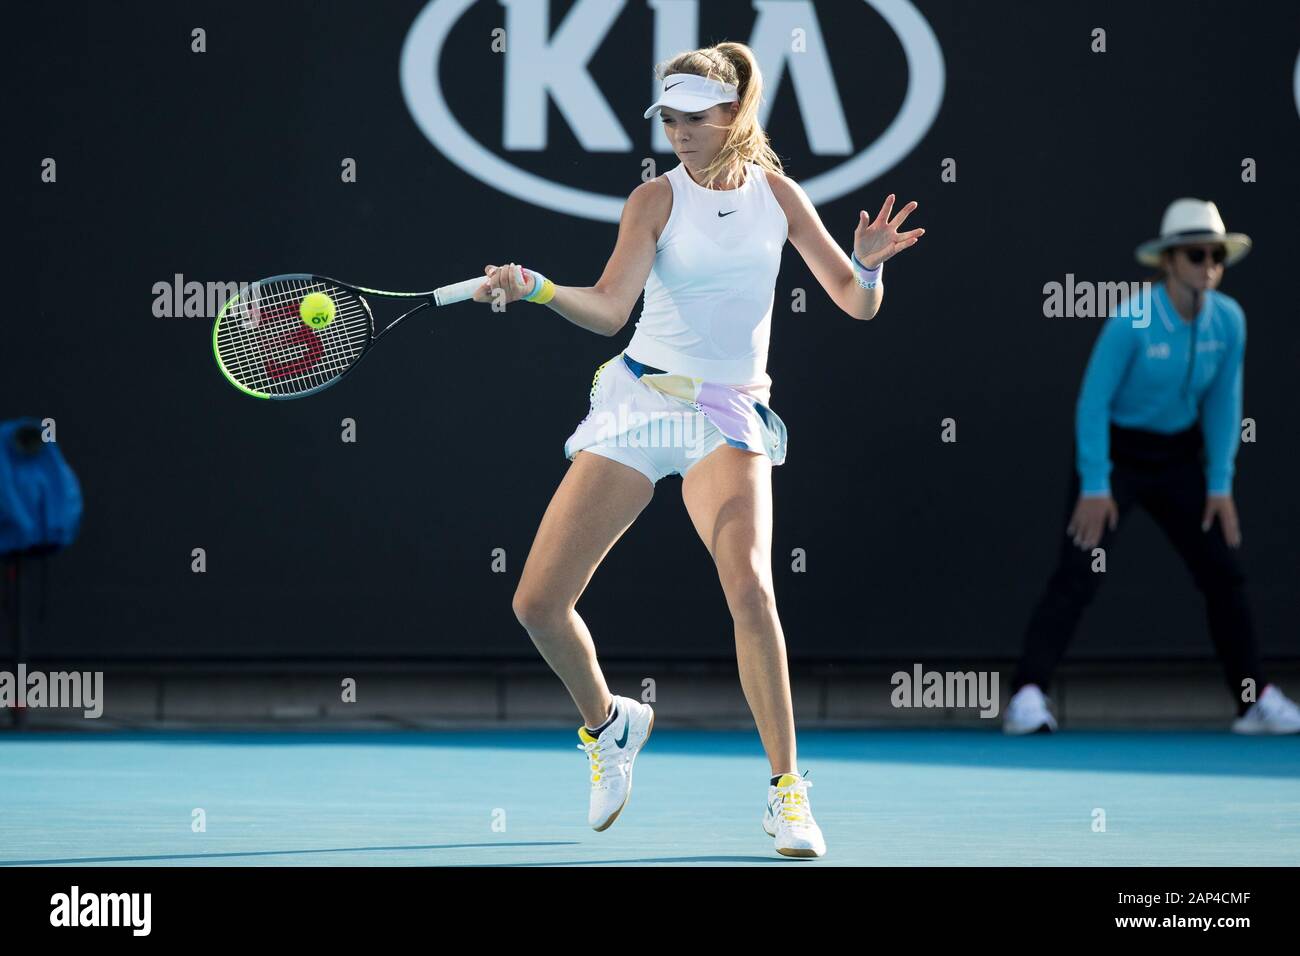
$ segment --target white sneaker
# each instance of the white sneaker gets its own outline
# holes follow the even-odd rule
[[[1269,684],[1265,688],[1256,702],[1240,717],[1234,720],[1231,730],[1240,734],[1290,734],[1300,732],[1300,707],[1284,695],[1275,685]]]
[[[1036,684],[1027,684],[1018,690],[1009,701],[1003,718],[1002,729],[1005,735],[1023,735],[1038,732],[1055,732],[1057,728],[1057,721],[1048,708],[1048,700]]]
[[[633,699],[614,695],[613,700],[617,713],[615,719],[594,739],[584,726],[579,728],[578,735],[583,742],[577,746],[589,757],[591,788],[589,814],[589,824],[597,831],[603,831],[613,824],[629,798],[632,785],[632,767],[636,756],[650,735],[654,722],[654,715],[651,707]]]
[[[763,823],[764,832],[775,838],[775,849],[782,855],[794,857],[820,857],[826,854],[826,845],[822,834],[812,815],[806,790],[813,785],[804,777],[789,773],[782,774],[776,785],[769,785],[767,805]]]

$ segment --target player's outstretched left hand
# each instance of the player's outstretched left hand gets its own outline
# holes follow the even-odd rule
[[[913,201],[904,206],[894,218],[890,220],[896,196],[891,193],[885,200],[873,223],[865,210],[860,211],[859,221],[854,237],[854,249],[857,259],[865,266],[872,269],[891,258],[900,251],[914,245],[925,232],[924,227],[901,233],[897,230],[919,203]]]

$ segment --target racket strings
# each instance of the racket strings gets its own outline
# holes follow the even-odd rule
[[[219,359],[232,379],[252,392],[273,397],[301,395],[319,389],[342,374],[364,351],[372,335],[371,316],[362,301],[349,291],[309,277],[299,279],[263,280],[226,305],[217,329],[215,343]],[[317,330],[303,324],[299,311],[303,297],[312,292],[325,292],[335,304],[335,318],[329,325]]]
[[[218,354],[237,381],[259,394],[291,394],[316,387],[317,379],[332,372],[321,337],[294,323],[293,309],[300,297],[281,293],[273,296],[255,295],[243,299],[227,311],[227,319],[218,336]],[[307,287],[301,287],[301,292],[305,294]]]

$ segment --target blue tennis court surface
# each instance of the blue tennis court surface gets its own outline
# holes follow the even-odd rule
[[[812,807],[830,848],[820,862],[779,858],[761,827],[768,771],[756,733],[658,729],[637,761],[631,801],[611,830],[598,834],[587,828],[587,766],[572,729],[416,732],[153,732],[11,735],[0,739],[0,863],[7,865],[692,865],[1295,865],[1300,862],[1300,738],[1241,738],[1227,733],[1084,732],[1016,739],[981,731],[805,731],[800,734],[800,770],[810,770]],[[204,810],[207,832],[192,832],[194,810]],[[1096,809],[1105,813],[1105,832],[1094,832]]]

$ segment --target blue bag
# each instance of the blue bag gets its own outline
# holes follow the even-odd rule
[[[43,442],[40,421],[25,418],[0,423],[0,555],[33,551],[46,553],[64,548],[76,538],[82,514],[82,497],[79,483],[54,442]]]

